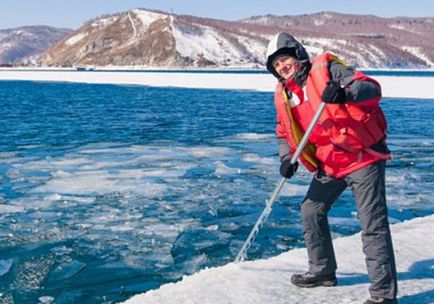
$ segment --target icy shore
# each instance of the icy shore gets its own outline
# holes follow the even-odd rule
[[[133,297],[124,303],[129,304],[180,304],[197,304],[262,303],[266,304],[297,303],[327,304],[362,303],[368,296],[368,283],[361,246],[360,233],[352,236],[339,238],[334,240],[335,250],[338,263],[338,286],[331,288],[300,289],[290,284],[289,279],[291,274],[306,270],[306,249],[295,249],[269,259],[260,260],[238,264],[231,263],[221,267],[206,269],[190,276],[184,277],[182,281],[161,286],[158,290],[154,290]],[[434,216],[423,217],[391,226],[395,249],[397,263],[400,304],[429,303],[434,303],[434,243],[429,235],[434,229]]]

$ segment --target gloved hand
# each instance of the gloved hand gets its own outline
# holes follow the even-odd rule
[[[290,162],[290,158],[287,159],[282,161],[281,165],[280,166],[280,173],[282,177],[288,178],[288,179],[292,177],[297,170],[298,166],[298,162],[294,163],[296,164],[291,164]]]
[[[341,104],[345,103],[346,99],[346,94],[344,88],[342,88],[338,82],[334,81],[329,81],[328,80],[327,85],[323,91],[323,92],[321,97],[323,102],[330,104]]]

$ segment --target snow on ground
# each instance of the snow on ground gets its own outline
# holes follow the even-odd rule
[[[71,82],[93,83],[116,84],[139,85],[162,87],[208,88],[215,89],[254,90],[268,92],[273,92],[275,87],[276,79],[270,74],[204,73],[169,72],[171,73],[157,72],[98,71],[92,72],[82,72],[67,70],[28,70],[0,69],[0,80],[21,80],[44,81]],[[434,77],[373,76],[382,84],[383,92],[383,96],[388,97],[417,98],[434,98]]]
[[[311,289],[298,288],[290,284],[289,279],[293,273],[306,271],[307,261],[305,248],[292,250],[272,258],[238,264],[230,263],[224,266],[203,270],[193,275],[184,277],[180,282],[163,285],[158,289],[131,298],[124,304],[194,304],[267,303],[265,304],[297,303],[326,304],[363,303],[368,296],[368,279],[366,272],[359,233],[352,236],[335,239],[334,243],[338,264],[338,286],[331,288],[322,287]],[[399,304],[434,303],[434,242],[431,237],[430,232],[434,231],[434,215],[423,218],[419,218],[391,226],[397,262],[399,294]]]

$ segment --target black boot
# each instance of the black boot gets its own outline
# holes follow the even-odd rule
[[[303,287],[307,288],[321,286],[329,287],[336,286],[337,284],[337,280],[335,274],[328,275],[324,276],[318,276],[313,274],[309,272],[307,272],[303,274],[296,274],[291,277],[291,283],[299,287]]]
[[[390,300],[392,299],[387,299],[376,297],[370,297],[372,298],[363,303],[366,304],[398,304],[398,301],[396,299]]]

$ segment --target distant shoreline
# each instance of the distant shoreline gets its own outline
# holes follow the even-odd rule
[[[111,71],[104,70],[78,71],[71,68],[31,69],[1,68],[0,73],[0,80],[17,80],[59,82],[68,82],[102,84],[135,85],[158,87],[174,87],[204,89],[253,90],[263,92],[274,92],[276,80],[270,73],[255,73],[248,70],[241,72],[202,71],[191,72],[184,70],[135,70],[131,71],[127,70]],[[428,76],[406,76],[393,71],[386,74],[389,76],[379,75],[372,76],[382,84],[383,97],[434,99],[434,70]]]
[[[104,71],[109,72],[163,72],[174,73],[178,72],[195,73],[252,73],[267,74],[268,72],[265,67],[263,68],[239,68],[235,67],[221,68],[200,68],[190,67],[186,68],[176,67],[172,68],[164,67],[160,68],[156,67],[148,67],[122,66],[109,66],[105,67],[91,66],[79,66],[75,67],[0,67],[0,71],[91,71],[100,72]],[[360,68],[358,69],[364,72],[395,72],[399,73],[402,72],[425,73],[434,73],[434,68],[420,68],[422,69],[414,68],[368,68],[364,69]]]

